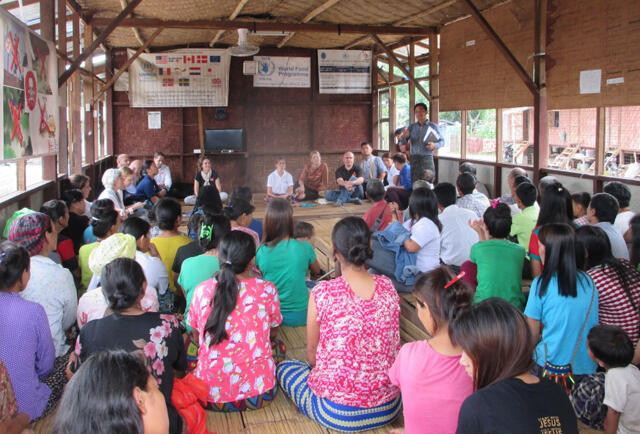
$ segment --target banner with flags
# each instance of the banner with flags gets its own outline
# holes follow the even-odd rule
[[[184,49],[165,53],[142,54],[133,62],[129,69],[129,99],[132,107],[186,107],[209,106],[228,106],[230,56],[226,50],[216,49]],[[129,50],[129,56],[133,56],[133,51]]]

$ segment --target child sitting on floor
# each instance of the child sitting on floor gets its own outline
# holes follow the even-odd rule
[[[473,391],[473,383],[460,363],[462,349],[451,341],[450,323],[454,321],[460,312],[471,306],[474,292],[445,266],[440,267],[420,276],[416,282],[414,292],[418,317],[431,339],[404,344],[389,372],[390,381],[401,389],[405,429],[407,433],[421,433],[427,425],[430,431],[436,433],[454,433],[457,427],[458,415],[462,403]]]
[[[604,385],[604,398],[603,405],[608,408],[604,423],[605,433],[631,433],[640,431],[640,370],[632,362],[634,351],[632,342],[626,333],[618,327],[610,325],[597,325],[588,332],[587,340],[590,357],[601,367],[606,370]]]
[[[204,282],[196,287],[189,310],[189,321],[199,345],[197,366],[194,374],[209,386],[209,393],[207,409],[213,411],[241,411],[260,408],[270,403],[275,397],[277,388],[275,380],[275,363],[284,359],[284,350],[282,342],[274,341],[274,356],[270,337],[274,337],[282,320],[277,290],[272,283],[250,276],[250,271],[254,262],[256,247],[252,237],[242,231],[232,231],[222,238],[218,251],[220,270],[215,277]]]
[[[390,209],[384,199],[385,193],[385,189],[381,181],[377,180],[371,180],[367,185],[367,197],[375,203],[362,217],[369,228],[371,232],[383,231],[392,221],[392,214]]]
[[[307,241],[315,250],[315,229],[313,225],[307,222],[301,221],[295,222],[294,231],[294,238],[299,241]],[[323,273],[321,271],[314,276],[309,269],[307,274],[307,278],[305,282],[309,289],[313,288],[317,282],[312,278],[316,278]]]
[[[510,209],[507,205],[499,203],[494,207],[489,207],[484,213],[483,220],[477,220],[469,223],[474,230],[478,233],[480,241],[472,246],[470,254],[470,261],[464,262],[461,268],[467,275],[464,279],[473,285],[473,271],[470,271],[469,262],[476,265],[477,269],[476,275],[477,284],[474,303],[493,297],[501,298],[509,302],[522,311],[524,304],[524,296],[522,290],[522,271],[526,250],[520,245],[506,240],[510,230],[512,221]]]
[[[267,193],[266,200],[271,200],[275,198],[291,199],[293,195],[293,179],[291,174],[285,170],[286,163],[284,158],[278,158],[276,165],[276,169],[268,176],[267,185]]]

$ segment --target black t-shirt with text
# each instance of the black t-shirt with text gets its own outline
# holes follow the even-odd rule
[[[465,400],[461,408],[458,423],[457,434],[509,433],[528,434],[578,434],[577,420],[567,395],[557,384],[544,380],[534,384],[527,384],[517,378],[509,378],[475,392]]]
[[[341,177],[344,181],[349,181],[353,177],[357,178],[362,177],[362,172],[361,168],[356,165],[354,165],[351,169],[347,170],[343,164],[335,172],[335,176],[336,180]]]

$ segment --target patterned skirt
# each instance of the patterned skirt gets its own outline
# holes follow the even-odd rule
[[[393,421],[399,414],[402,408],[400,395],[391,401],[372,408],[362,408],[338,404],[324,398],[317,397],[308,386],[308,379],[311,369],[307,363],[296,360],[285,360],[276,367],[276,377],[283,390],[292,400],[303,414],[326,428],[346,432],[353,432],[367,430],[385,425]]]

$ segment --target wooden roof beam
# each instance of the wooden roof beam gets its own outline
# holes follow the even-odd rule
[[[136,39],[139,43],[139,44],[144,46],[145,42],[140,32],[137,28],[133,27],[132,30]],[[121,9],[125,9],[128,3],[128,0],[120,0]],[[149,52],[148,48],[145,52]]]
[[[326,33],[349,34],[357,34],[372,33],[388,35],[428,36],[436,31],[431,27],[397,27],[385,25],[364,25],[342,24],[291,23],[246,21],[194,20],[189,21],[175,20],[164,20],[152,18],[127,18],[119,20],[115,26],[120,27],[156,28],[161,27],[167,28],[221,30],[236,30],[240,28],[246,28],[253,32],[264,31]],[[100,27],[111,24],[113,19],[95,17],[87,23],[96,27]]]
[[[471,15],[494,43],[500,52],[511,66],[512,66],[516,73],[533,95],[539,94],[539,89],[528,73],[492,27],[486,20],[480,11],[476,7],[471,0],[463,0],[470,11]]]
[[[417,80],[413,76],[407,69],[405,66],[394,54],[380,39],[377,35],[373,34],[369,36],[386,52],[386,53],[390,61],[394,63],[394,65],[400,69],[403,73],[415,87],[417,89],[431,102],[431,96]]]
[[[314,9],[303,18],[302,23],[306,23],[336,4],[341,0],[326,0],[319,6]],[[282,48],[295,34],[295,32],[293,32],[283,38],[277,45],[278,48]]]
[[[245,5],[248,1],[249,0],[240,0],[236,7],[228,19],[231,21],[233,21],[241,11]],[[216,34],[213,39],[209,42],[209,47],[213,47],[223,34],[225,30],[218,30]]]
[[[96,104],[99,99],[118,79],[130,66],[150,45],[157,36],[162,32],[163,28],[158,28],[144,44],[140,47],[138,49],[131,58],[128,59],[126,63],[122,66],[114,76],[110,78],[108,82],[97,92],[92,102],[92,106]]]
[[[78,70],[82,73],[87,76],[89,76],[102,82],[105,83],[105,80],[97,76],[95,73],[88,70],[82,67],[79,67]],[[57,49],[56,50],[56,54],[58,58],[63,60],[67,63],[72,65],[73,61],[69,56]]]
[[[106,27],[85,51],[82,53],[74,60],[69,69],[63,72],[58,81],[59,86],[62,86],[73,73],[77,70],[81,63],[89,57],[99,45],[103,43],[106,39],[133,10],[139,5],[142,0],[133,0],[127,6],[116,18],[107,20],[109,21]]]
[[[396,21],[391,24],[393,26],[400,26],[409,22],[425,18],[430,15],[450,6],[456,3],[459,0],[448,0],[435,6],[418,13],[407,16]],[[344,49],[348,49],[360,44],[366,40],[369,36],[368,35],[358,38],[345,46]]]
[[[0,6],[7,11],[12,11],[10,10],[16,9],[20,7],[20,2],[18,1],[12,1],[14,2],[10,2],[0,5]],[[39,3],[39,0],[22,0],[22,6],[26,6],[34,4]]]

